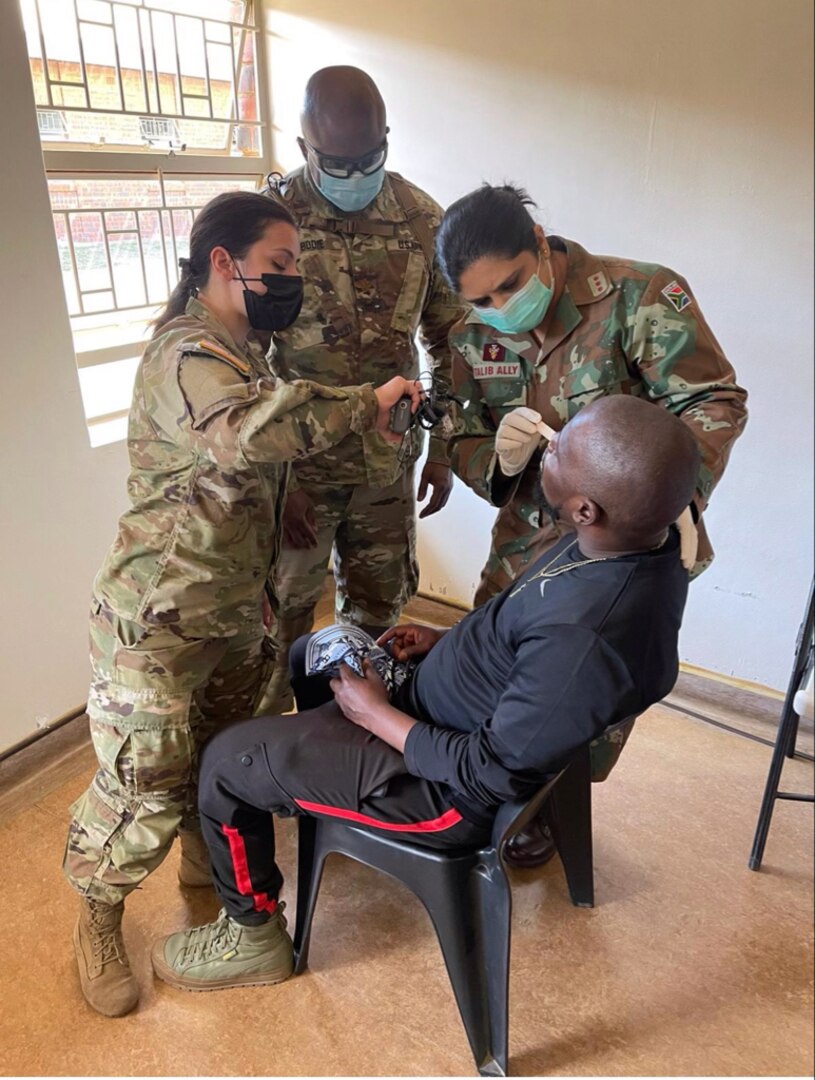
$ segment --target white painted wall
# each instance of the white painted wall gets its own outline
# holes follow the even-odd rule
[[[751,419],[706,518],[719,558],[693,587],[682,638],[682,659],[709,669],[784,688],[812,568],[813,333],[812,196],[812,0],[688,0],[680,6],[644,0],[410,0],[265,0],[277,159],[288,169],[301,161],[295,141],[302,88],[311,72],[329,63],[352,63],[375,77],[389,106],[391,165],[446,204],[486,180],[522,182],[540,205],[541,223],[597,252],[662,262],[684,273],[750,395]],[[493,511],[460,485],[446,511],[420,527],[422,589],[468,602],[488,548]]]
[[[389,102],[393,165],[446,203],[486,179],[525,182],[542,206],[542,222],[599,251],[663,261],[685,272],[752,396],[752,419],[708,518],[720,556],[715,566],[695,585],[683,638],[683,658],[709,668],[783,687],[811,567],[812,413],[812,207],[811,6],[807,0],[687,0],[680,8],[638,0],[511,0],[502,7],[479,0],[266,0],[278,157],[288,167],[299,160],[294,142],[301,89],[312,70],[331,62],[354,62],[373,73]],[[123,443],[92,450],[88,443],[50,215],[21,24],[15,2],[0,3],[0,167],[3,325],[0,373],[0,581],[1,749],[85,700],[87,683],[87,605],[91,584],[125,503],[126,455]],[[461,489],[444,515],[421,525],[423,587],[468,600],[487,549],[491,511]]]
[[[22,24],[15,2],[0,4],[0,133],[0,249],[2,253],[2,300],[4,309],[0,371],[0,602],[3,614],[0,624],[0,751],[34,731],[38,721],[51,720],[86,701],[89,671],[87,657],[87,618],[92,579],[114,534],[116,520],[125,503],[126,455],[123,443],[92,450],[88,440],[48,198]]]

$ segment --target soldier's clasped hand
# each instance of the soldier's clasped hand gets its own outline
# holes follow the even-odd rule
[[[398,375],[374,390],[378,405],[378,414],[375,428],[388,442],[400,443],[403,435],[394,433],[390,427],[390,410],[403,397],[411,397],[411,412],[415,413],[421,401],[423,391],[419,382],[415,380],[409,380]]]

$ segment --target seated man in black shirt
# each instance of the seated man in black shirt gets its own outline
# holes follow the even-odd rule
[[[290,716],[253,718],[220,732],[205,747],[201,760],[199,807],[222,911],[215,923],[168,936],[154,945],[153,966],[160,978],[181,988],[202,990],[279,982],[292,972],[292,947],[277,900],[283,880],[275,861],[273,814],[327,815],[433,848],[476,846],[487,842],[496,808],[507,800],[529,796],[581,746],[615,722],[648,708],[670,692],[678,672],[677,642],[688,584],[673,523],[691,499],[699,467],[698,449],[688,427],[671,414],[630,396],[614,396],[589,404],[550,441],[542,462],[542,488],[549,507],[574,529],[502,593],[445,632],[416,626],[395,628],[386,635],[396,658],[423,657],[390,701],[384,685],[370,668],[361,678],[345,667],[330,681],[293,672],[300,709],[309,701],[317,706]],[[292,662],[302,664],[302,646]]]

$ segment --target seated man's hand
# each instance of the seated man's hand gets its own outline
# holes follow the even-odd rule
[[[391,655],[396,659],[403,662],[411,658],[426,655],[447,631],[416,624],[405,624],[390,628],[377,639],[377,644],[383,646],[390,644]]]
[[[318,542],[315,510],[312,500],[303,490],[298,488],[288,493],[286,499],[282,522],[284,547],[295,549],[306,549],[316,547]]]
[[[365,660],[364,665],[365,678],[360,678],[345,664],[340,665],[340,676],[329,680],[336,701],[346,718],[359,726],[370,730],[378,710],[389,704],[387,690],[382,680],[370,664]]]

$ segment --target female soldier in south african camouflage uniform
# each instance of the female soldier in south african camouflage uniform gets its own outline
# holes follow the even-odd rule
[[[746,396],[685,279],[665,266],[592,254],[574,241],[545,233],[528,212],[533,200],[520,188],[484,185],[449,206],[437,235],[437,253],[446,280],[472,308],[449,332],[454,393],[467,403],[458,409],[451,443],[451,468],[473,490],[498,508],[489,552],[474,599],[477,606],[498,593],[563,536],[563,526],[542,502],[539,474],[546,429],[559,431],[579,410],[598,397],[621,393],[642,397],[676,414],[690,427],[703,455],[692,508],[698,531],[698,552],[691,576],[697,576],[714,558],[701,516],[746,421]],[[523,866],[539,865],[555,852],[546,834],[526,846],[522,837],[504,854]],[[615,763],[628,732],[615,732],[613,738],[592,746],[596,777],[603,778]]]

